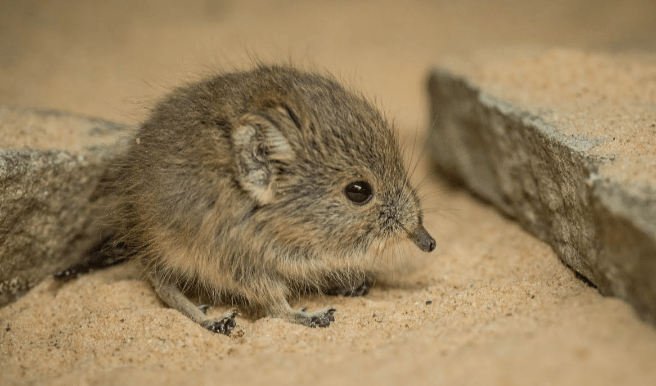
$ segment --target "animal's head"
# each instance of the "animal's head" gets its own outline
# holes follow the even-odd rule
[[[266,67],[256,70],[262,91],[252,96],[253,110],[245,114],[233,125],[232,138],[237,167],[237,178],[241,186],[255,202],[254,216],[261,230],[288,247],[347,257],[362,256],[404,238],[411,239],[422,251],[431,252],[436,244],[422,224],[422,212],[416,190],[411,186],[403,161],[395,131],[379,112],[362,97],[347,91],[332,79],[291,69]]]

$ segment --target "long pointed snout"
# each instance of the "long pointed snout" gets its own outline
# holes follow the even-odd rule
[[[436,247],[436,242],[423,226],[424,225],[420,225],[410,236],[412,240],[422,251],[427,252],[432,252]]]

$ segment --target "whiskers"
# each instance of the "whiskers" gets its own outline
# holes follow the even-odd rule
[[[411,180],[419,166],[425,158],[426,153],[429,148],[431,141],[430,142],[431,137],[430,133],[419,135],[419,129],[417,128],[415,132],[411,153],[410,159],[404,159],[404,160],[408,166],[409,173],[408,174],[408,180],[412,181]],[[423,145],[416,159],[414,157],[416,151],[417,145],[417,141],[421,139],[423,143]],[[433,127],[436,121],[437,117],[435,117],[431,123],[429,127]],[[406,154],[405,149],[403,154]]]
[[[376,278],[383,278],[386,280],[393,280],[406,274],[410,271],[414,270],[417,265],[417,263],[408,257],[414,254],[412,249],[417,247],[406,237],[400,237],[392,240],[380,241],[377,246],[372,246],[371,254],[374,259],[371,270]],[[418,249],[415,253],[420,253]]]

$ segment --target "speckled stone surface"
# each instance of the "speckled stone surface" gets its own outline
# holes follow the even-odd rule
[[[511,217],[515,218],[529,231],[552,246],[562,260],[597,286],[602,293],[626,299],[646,319],[656,322],[656,218],[656,55],[610,55],[562,49],[530,52],[490,51],[444,61],[445,66],[431,73],[429,88],[432,100],[432,130],[431,143],[433,156],[442,170]]]
[[[120,125],[97,119],[87,118],[54,111],[40,111],[0,106],[0,202],[0,307],[16,299],[47,276],[80,258],[80,253],[89,239],[88,231],[95,202],[100,200],[95,190],[106,163],[117,149],[126,128]]]

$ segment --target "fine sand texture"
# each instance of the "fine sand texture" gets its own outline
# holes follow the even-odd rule
[[[559,1],[539,3],[506,0],[488,4],[480,1],[440,2],[336,2],[122,1],[110,2],[78,1],[0,2],[0,103],[66,111],[136,125],[155,99],[174,86],[218,71],[246,67],[255,60],[291,62],[309,68],[327,69],[373,98],[395,121],[414,160],[421,160],[412,180],[419,184],[426,213],[425,225],[439,243],[436,251],[426,255],[409,243],[402,245],[397,258],[403,264],[363,298],[349,298],[312,295],[293,299],[292,306],[316,310],[329,304],[338,309],[335,324],[325,329],[311,329],[268,318],[237,317],[238,327],[230,337],[210,333],[160,302],[132,264],[95,272],[63,285],[48,278],[23,297],[0,309],[0,384],[160,384],[308,384],[579,385],[656,384],[656,329],[638,318],[630,306],[617,299],[603,297],[559,260],[550,247],[466,192],[449,186],[436,176],[425,152],[424,139],[429,124],[425,81],[429,69],[448,55],[463,55],[504,44],[532,51],[534,46],[567,47],[576,68],[576,50],[631,51],[656,50],[656,11],[652,1]],[[207,311],[218,316],[228,307],[220,305]],[[538,66],[525,77],[541,78]]]

